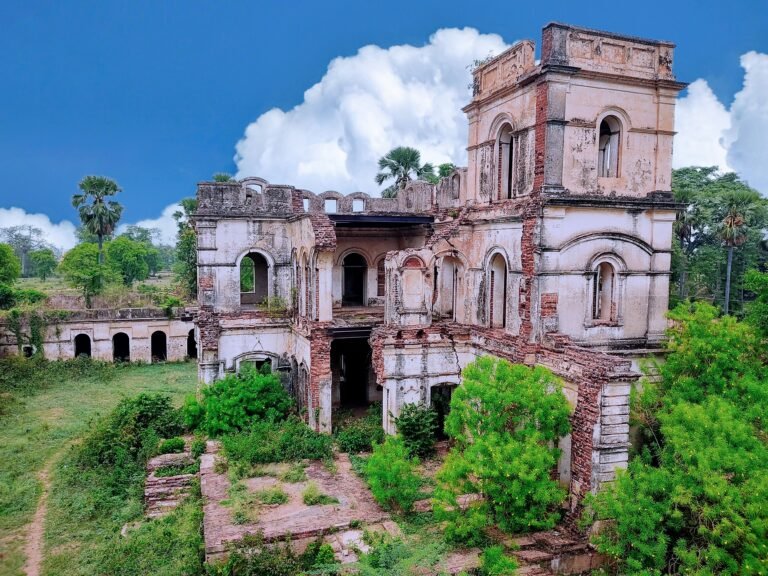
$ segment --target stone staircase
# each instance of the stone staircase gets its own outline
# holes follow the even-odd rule
[[[153,518],[162,516],[175,509],[189,493],[193,481],[197,474],[184,474],[160,477],[156,476],[156,471],[167,466],[182,466],[191,464],[195,461],[189,452],[161,455],[149,460],[147,467],[149,474],[146,480],[144,494],[146,517]]]
[[[553,530],[534,533],[525,536],[514,538],[509,538],[504,541],[505,546],[511,549],[513,555],[517,558],[520,565],[518,576],[541,576],[559,574],[584,574],[605,565],[605,558],[596,552],[588,542],[586,538],[575,538],[564,533]]]

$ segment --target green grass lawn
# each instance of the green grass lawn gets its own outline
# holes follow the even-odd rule
[[[18,575],[22,574],[25,529],[33,517],[41,491],[39,473],[45,467],[50,467],[55,489],[56,481],[56,464],[65,456],[68,447],[86,432],[93,420],[110,412],[120,399],[144,392],[168,394],[178,406],[185,396],[196,391],[196,364],[157,364],[140,366],[111,367],[93,371],[99,375],[79,378],[62,376],[62,371],[52,373],[51,379],[41,388],[26,394],[13,392],[16,397],[8,412],[0,417],[0,576]],[[52,488],[50,495],[50,505],[54,507],[57,496]]]

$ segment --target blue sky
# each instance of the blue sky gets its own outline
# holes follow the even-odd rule
[[[768,4],[763,0],[692,2],[485,2],[479,5],[466,2],[322,2],[83,2],[4,1],[0,9],[4,29],[0,37],[0,172],[3,178],[0,207],[16,206],[28,212],[45,212],[55,221],[77,217],[68,202],[83,174],[96,173],[114,177],[124,189],[125,221],[157,217],[163,208],[182,197],[194,195],[195,183],[218,171],[236,172],[234,148],[248,125],[273,106],[287,110],[303,102],[305,91],[323,77],[332,58],[353,55],[364,45],[375,44],[384,48],[400,44],[424,45],[438,28],[473,27],[483,34],[498,33],[507,43],[526,37],[538,42],[542,25],[554,20],[635,35],[671,40],[678,44],[675,67],[678,80],[705,79],[719,101],[728,107],[745,79],[738,58],[749,51],[768,52]]]

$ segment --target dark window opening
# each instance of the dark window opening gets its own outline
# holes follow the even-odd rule
[[[152,363],[166,361],[167,357],[167,338],[165,333],[161,331],[156,331],[151,336],[151,349]]]
[[[506,125],[502,130],[499,137],[499,199],[510,199],[514,197],[514,148],[515,139],[512,133],[512,126]]]
[[[269,267],[266,258],[260,254],[256,253],[250,253],[243,258],[240,265],[240,280],[241,304],[249,304],[253,305],[261,303],[268,298]]]
[[[31,358],[34,354],[34,347],[31,345],[24,345],[22,349],[23,356],[26,358]]]
[[[364,258],[360,254],[352,253],[345,257],[343,261],[343,283],[342,306],[365,306],[365,279],[367,271],[367,264]]]
[[[187,357],[190,359],[197,359],[198,355],[197,346],[194,329],[189,331],[187,339]]]
[[[362,407],[366,407],[374,400],[370,386],[375,383],[371,362],[371,349],[366,338],[353,338],[349,339],[333,340],[331,348],[331,365],[334,386],[338,386],[334,400],[340,407],[352,409]]]
[[[130,343],[129,336],[125,333],[120,332],[115,334],[112,339],[113,343],[113,361],[118,362],[130,362]]]
[[[91,357],[91,340],[89,336],[85,334],[79,334],[75,337],[74,342],[75,350],[74,354],[75,358],[82,356]]]

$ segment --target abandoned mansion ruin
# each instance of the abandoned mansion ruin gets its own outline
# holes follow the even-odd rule
[[[332,192],[317,193],[255,179],[200,184],[194,222],[198,237],[199,313],[197,319],[200,379],[208,383],[248,363],[268,363],[285,378],[311,427],[330,433],[335,409],[381,403],[384,429],[394,432],[393,417],[404,403],[425,402],[443,409],[466,364],[488,353],[520,363],[546,366],[562,378],[572,409],[573,434],[561,440],[560,480],[571,488],[572,504],[627,463],[629,440],[629,391],[639,375],[636,360],[656,351],[665,331],[673,222],[678,208],[670,193],[675,97],[685,85],[675,81],[671,66],[674,45],[550,23],[543,30],[538,62],[533,42],[523,41],[474,70],[472,100],[464,109],[469,121],[468,164],[437,183],[413,182],[393,199]]]

